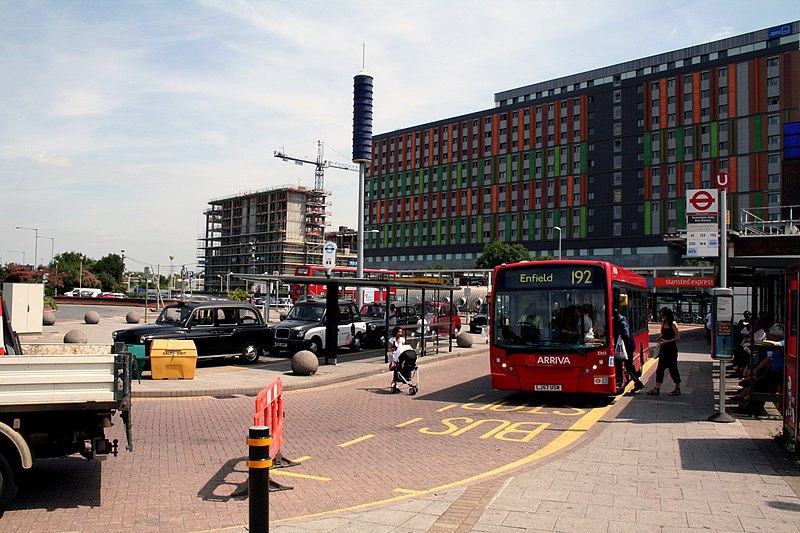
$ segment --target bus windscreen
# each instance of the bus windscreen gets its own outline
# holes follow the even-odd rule
[[[563,349],[581,353],[581,346],[588,348],[607,344],[609,332],[606,316],[607,281],[604,269],[599,266],[580,264],[531,264],[502,270],[498,273],[494,288],[494,312],[492,324],[495,329],[494,336],[497,346],[513,350],[534,347],[559,351]]]

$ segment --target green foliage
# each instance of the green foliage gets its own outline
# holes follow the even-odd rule
[[[247,301],[251,298],[251,293],[243,289],[238,288],[234,290],[227,293],[228,299],[234,301]]]
[[[45,296],[44,299],[44,303],[48,306],[54,311],[58,309],[58,306],[55,300],[52,296]]]
[[[689,267],[694,266],[707,266],[709,267],[714,265],[711,261],[703,259],[685,259],[681,262],[681,266]]]
[[[483,252],[476,260],[475,267],[479,269],[492,269],[497,266],[503,264],[517,263],[522,261],[531,260],[531,255],[527,248],[520,244],[511,245],[498,241],[494,241],[485,245]]]

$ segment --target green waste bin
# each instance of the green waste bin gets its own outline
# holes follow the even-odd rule
[[[141,379],[143,370],[147,359],[146,354],[146,345],[131,345],[126,345],[126,350],[134,355],[136,360],[136,369],[133,377],[136,379]]]

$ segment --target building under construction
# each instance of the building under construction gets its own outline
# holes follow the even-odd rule
[[[355,237],[354,232],[340,228],[339,233],[327,235],[326,230],[330,191],[288,185],[279,187],[245,192],[235,195],[209,200],[210,208],[204,211],[205,219],[204,235],[198,237],[198,263],[204,267],[206,289],[213,292],[247,287],[235,274],[259,274],[268,273],[293,274],[297,265],[322,264],[322,246],[328,238],[338,243],[350,236]],[[355,258],[340,243],[336,264],[347,265]]]

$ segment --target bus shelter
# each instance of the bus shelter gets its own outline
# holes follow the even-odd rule
[[[326,285],[326,317],[325,360],[326,364],[336,364],[338,352],[337,329],[339,322],[339,314],[338,301],[354,288],[363,293],[364,289],[378,290],[383,292],[383,300],[388,311],[390,304],[400,302],[411,305],[420,304],[420,315],[418,324],[402,326],[408,330],[414,330],[415,334],[410,340],[420,356],[424,356],[430,342],[438,342],[438,335],[433,334],[426,320],[426,311],[430,302],[445,301],[452,304],[455,287],[439,284],[404,282],[398,280],[386,281],[358,278],[314,278],[313,283]],[[235,276],[251,283],[265,284],[268,288],[275,282],[293,285],[307,285],[311,280],[304,276],[241,274]],[[454,321],[454,305],[448,305],[449,314],[446,321],[439,322],[448,326]],[[386,332],[390,334],[390,317],[388,312],[384,315]],[[452,335],[448,335],[448,351],[453,351]],[[384,344],[384,358],[388,362],[388,347]],[[272,294],[268,294],[268,303]],[[394,297],[389,296],[394,292]]]

